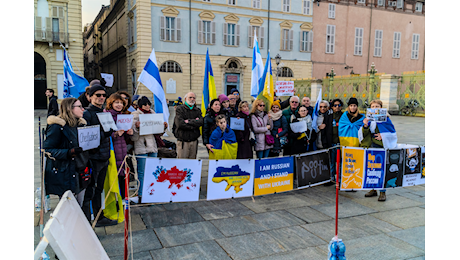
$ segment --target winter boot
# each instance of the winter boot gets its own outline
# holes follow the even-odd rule
[[[379,195],[378,201],[385,201],[386,200],[386,196],[385,192],[380,192],[380,197]]]
[[[372,190],[370,191],[364,195],[366,196],[364,197],[370,197],[377,196],[377,191],[376,190]]]

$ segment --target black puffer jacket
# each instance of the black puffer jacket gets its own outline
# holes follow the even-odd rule
[[[113,132],[112,128],[109,132],[104,132],[102,126],[100,126],[100,143],[99,147],[89,150],[91,160],[107,161],[110,157],[110,137]],[[88,108],[83,112],[83,117],[86,121],[88,126],[97,125],[101,125],[98,118],[99,117],[95,114],[104,112],[102,108],[98,108],[97,106],[90,104]]]
[[[216,123],[216,119],[215,121],[217,115],[221,114],[223,113],[215,113],[213,110],[209,109],[208,109],[207,113],[203,119],[204,123],[202,134],[203,143],[204,145],[209,144],[209,140],[213,131],[215,130],[217,126]],[[229,124],[229,122],[226,123]]]
[[[54,165],[54,169],[48,168],[50,171],[47,170],[45,174],[45,185],[46,193],[62,196],[65,191],[70,190],[75,193],[79,193],[83,187],[80,187],[79,181],[79,173],[83,173],[86,167],[89,166],[89,154],[87,150],[72,156],[69,151],[79,146],[78,139],[78,132],[77,127],[71,127],[61,118],[54,116],[48,116],[47,121],[48,125],[46,131],[46,137],[44,144],[45,153],[49,155],[47,159],[47,166]],[[78,122],[78,126],[86,126],[86,121],[81,118]]]
[[[200,127],[202,127],[204,123],[203,116],[201,115],[201,111],[195,104],[191,110],[186,104],[176,107],[176,115],[174,121],[176,128],[174,134],[178,141],[189,142],[197,140],[201,135],[200,131]],[[188,120],[188,123],[185,123],[185,120]]]

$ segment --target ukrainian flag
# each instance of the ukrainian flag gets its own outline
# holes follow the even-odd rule
[[[118,179],[118,174],[115,156],[112,139],[110,136],[110,149],[111,147],[110,153],[109,164],[107,170],[106,177],[104,183],[104,192],[107,198],[105,205],[105,209],[103,210],[104,216],[112,220],[116,220],[120,223],[124,222],[124,217],[122,199],[120,193]],[[109,192],[111,185],[112,188],[109,194]]]
[[[269,111],[274,101],[274,87],[273,82],[272,69],[270,57],[270,52],[268,52],[267,60],[266,63],[263,74],[260,80],[259,90],[259,94],[257,97],[257,99],[263,100],[265,104],[265,111]]]
[[[206,114],[206,110],[208,107],[210,101],[217,98],[217,94],[214,79],[213,73],[208,51],[207,49],[206,57],[205,72],[203,86],[203,93],[202,97],[201,108],[203,118]]]
[[[365,116],[361,117],[357,122],[351,123],[347,115],[348,114],[347,110],[346,112],[344,112],[339,121],[338,135],[339,137],[340,145],[343,146],[359,147],[360,142],[359,141],[358,132],[361,126],[363,126],[363,120]]]

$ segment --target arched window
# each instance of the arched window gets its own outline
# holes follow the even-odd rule
[[[281,67],[283,68],[280,68],[278,75],[280,77],[294,77],[293,74],[292,70],[290,68],[286,67]]]
[[[160,68],[160,72],[165,72],[178,73],[182,73],[182,70],[180,66],[177,62],[173,61],[167,61],[163,63]]]
[[[228,67],[231,68],[236,68],[234,69],[238,68],[238,66],[236,62],[234,61],[230,62],[230,63]]]

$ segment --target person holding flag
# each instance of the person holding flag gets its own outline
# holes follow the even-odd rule
[[[253,55],[252,62],[251,87],[251,96],[255,98],[259,95],[260,91],[259,92],[260,79],[261,79],[264,72],[264,67],[259,48],[257,38],[256,32],[254,29]]]
[[[363,124],[364,115],[360,114],[358,108],[358,102],[356,98],[350,98],[347,109],[340,118],[338,132],[340,144],[342,146],[360,147],[360,144],[358,136],[358,131]]]

